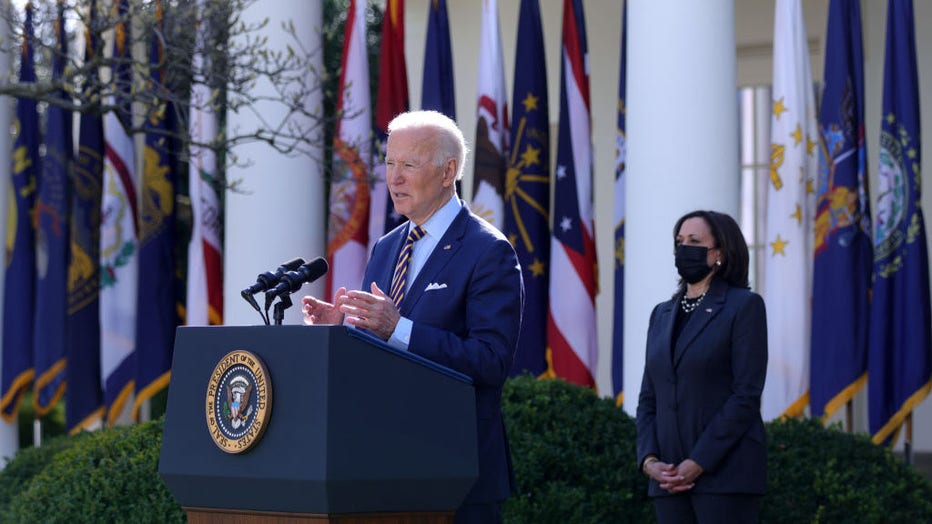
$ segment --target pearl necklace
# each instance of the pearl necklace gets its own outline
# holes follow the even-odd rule
[[[707,291],[697,297],[693,298],[688,298],[684,295],[680,303],[681,309],[684,313],[688,314],[695,310],[706,295]]]

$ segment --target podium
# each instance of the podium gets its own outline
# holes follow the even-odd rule
[[[395,350],[363,332],[343,326],[178,327],[158,472],[174,497],[187,512],[189,522],[428,523],[452,522],[452,515],[467,494],[478,475],[474,387],[468,377],[407,352]],[[230,379],[230,364],[243,362],[244,373]],[[234,433],[234,439],[217,429],[225,427]],[[253,425],[247,433],[237,436],[249,424]]]

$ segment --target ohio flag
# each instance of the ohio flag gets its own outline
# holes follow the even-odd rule
[[[550,300],[547,335],[550,356],[555,375],[577,384],[594,386],[597,361],[595,306],[597,263],[594,237],[589,79],[585,25],[581,0],[564,0],[563,10],[560,108],[557,147],[555,192],[551,249]]]

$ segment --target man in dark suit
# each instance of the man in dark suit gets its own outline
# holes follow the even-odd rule
[[[479,477],[456,514],[455,522],[489,523],[502,521],[500,503],[511,494],[513,476],[501,410],[502,387],[511,368],[521,322],[524,290],[520,267],[513,247],[497,229],[470,212],[456,196],[455,183],[462,175],[466,152],[464,136],[452,120],[435,111],[418,111],[401,114],[389,124],[386,157],[386,180],[396,211],[409,220],[380,239],[373,248],[364,276],[363,290],[337,290],[332,304],[308,296],[303,299],[306,323],[317,324],[344,323],[370,331],[395,348],[409,351],[472,377],[476,388]]]

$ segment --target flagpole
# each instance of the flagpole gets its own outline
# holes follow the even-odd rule
[[[853,433],[853,402],[849,399],[846,403],[846,425],[845,425],[847,433]]]

